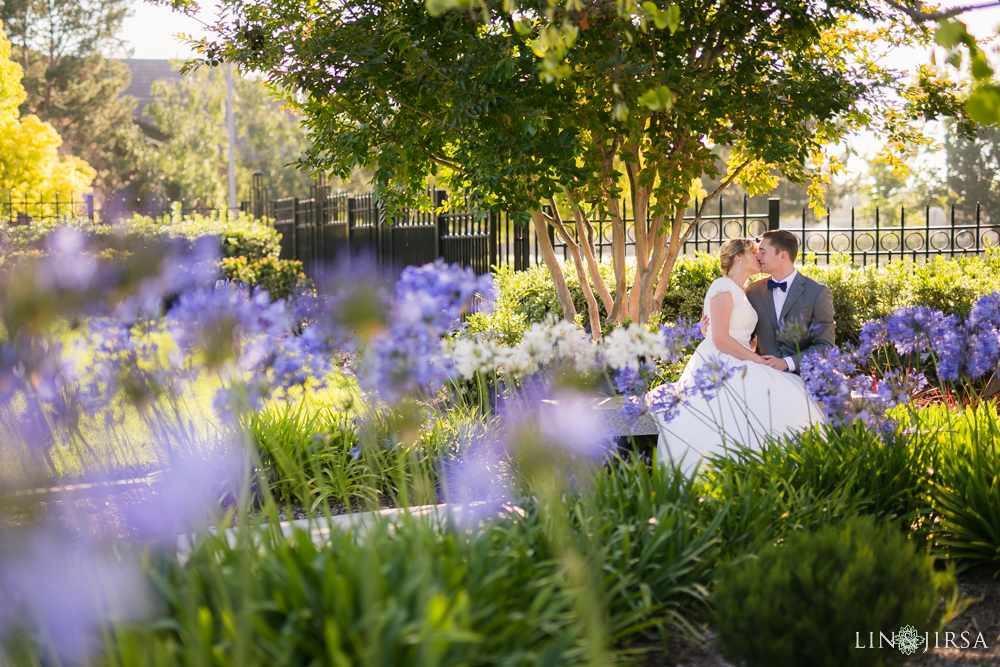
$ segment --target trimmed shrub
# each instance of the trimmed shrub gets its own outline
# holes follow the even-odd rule
[[[863,325],[870,320],[888,315],[899,308],[911,305],[923,305],[942,310],[947,315],[967,315],[976,299],[1000,289],[1000,249],[989,249],[981,256],[950,258],[938,257],[927,263],[896,261],[884,267],[858,267],[850,264],[848,256],[833,257],[829,265],[817,266],[811,256],[799,269],[802,273],[831,288],[836,316],[837,344],[856,343]],[[493,332],[507,344],[515,344],[532,323],[544,321],[550,314],[560,317],[562,313],[551,278],[543,265],[519,272],[505,266],[495,270],[498,297],[496,310],[489,314],[475,314],[468,319],[470,333]],[[662,321],[673,321],[680,317],[696,320],[700,318],[707,287],[722,274],[714,255],[699,253],[679,258],[670,276],[662,308]],[[571,262],[564,265],[564,273],[579,314],[585,312],[585,302]],[[614,280],[611,263],[603,263],[600,270],[613,295]],[[601,318],[607,317],[603,305],[598,305]]]
[[[59,220],[40,220],[27,226],[15,226],[6,230],[11,250],[39,249],[45,237],[57,227],[68,226],[78,229],[87,236],[99,236],[117,232],[131,233],[141,238],[164,236],[171,238],[182,238],[192,243],[205,236],[218,237],[223,257],[245,257],[252,262],[270,257],[278,258],[280,250],[280,236],[273,227],[243,212],[234,218],[213,216],[193,215],[182,217],[178,214],[157,217],[137,216],[116,226],[107,225],[84,218],[70,218]]]
[[[283,260],[272,257],[249,261],[245,256],[223,258],[221,265],[222,276],[230,281],[245,283],[251,287],[260,287],[268,292],[273,300],[288,298],[297,292],[299,288],[306,287],[309,282],[304,272],[302,263],[294,260]]]
[[[244,257],[249,261],[258,261],[269,257],[278,258],[280,251],[280,236],[273,227],[242,212],[236,218],[197,215],[185,216],[166,216],[159,218],[136,216],[123,225],[126,230],[141,236],[166,236],[172,238],[182,238],[192,243],[205,236],[217,236],[224,257]]]
[[[906,655],[897,647],[878,648],[879,633],[895,637],[905,625],[916,628],[922,649],[924,632],[937,632],[956,610],[957,588],[953,572],[935,572],[932,557],[918,551],[896,527],[877,524],[872,517],[853,518],[841,526],[829,526],[814,533],[797,532],[780,545],[765,549],[758,557],[727,568],[719,578],[714,598],[720,639],[728,654],[750,666],[803,665],[839,667],[901,663]],[[855,648],[861,642],[868,647],[870,631],[876,639],[876,648]]]

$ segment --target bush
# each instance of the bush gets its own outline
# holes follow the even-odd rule
[[[245,256],[223,258],[221,268],[223,277],[230,281],[245,283],[251,287],[260,287],[268,292],[273,300],[289,298],[301,288],[306,287],[309,282],[304,272],[302,263],[294,260],[283,260],[272,257],[249,261]]]
[[[273,227],[243,212],[234,218],[214,216],[193,215],[182,217],[178,214],[157,217],[137,216],[116,226],[107,225],[84,218],[70,218],[58,220],[40,220],[29,225],[12,227],[6,230],[11,250],[40,249],[46,236],[58,227],[69,226],[77,229],[88,236],[101,236],[116,232],[130,233],[142,238],[163,237],[184,239],[191,243],[205,236],[217,236],[224,257],[246,257],[250,262],[278,257],[280,252],[280,236]]]
[[[280,251],[280,236],[273,227],[242,212],[235,218],[195,215],[181,217],[177,215],[158,218],[138,216],[123,224],[125,230],[136,234],[141,237],[164,236],[171,238],[181,238],[191,242],[207,236],[218,237],[223,257],[244,257],[249,261],[258,261],[267,258],[278,258]]]
[[[1000,289],[1000,249],[989,249],[981,256],[950,258],[938,257],[925,264],[898,260],[880,268],[852,266],[847,256],[833,257],[829,265],[817,266],[809,256],[799,271],[831,288],[836,316],[837,344],[857,343],[862,326],[870,320],[888,315],[899,308],[911,305],[924,305],[942,310],[945,315],[967,315],[976,299]],[[472,315],[469,319],[469,332],[474,333],[497,332],[503,342],[514,345],[532,323],[544,321],[550,314],[560,317],[562,313],[551,278],[543,265],[517,272],[505,265],[496,269],[497,307],[493,313]],[[662,308],[662,321],[673,321],[680,317],[696,320],[701,316],[705,294],[712,281],[722,275],[715,255],[699,254],[678,259],[670,276]],[[563,266],[567,283],[579,314],[585,312],[585,302],[571,262]],[[614,282],[611,264],[603,263],[600,270],[613,295]],[[607,317],[603,304],[598,304],[601,318]]]
[[[906,625],[915,626],[922,639],[925,632],[936,632],[955,610],[957,586],[952,572],[935,572],[932,558],[918,552],[897,528],[878,524],[870,517],[852,519],[842,526],[831,526],[812,533],[795,533],[784,544],[763,550],[758,559],[747,560],[724,571],[718,582],[714,597],[720,640],[728,653],[751,667],[781,665],[847,666],[883,664],[902,661],[904,654],[894,647],[855,649],[858,636],[868,645],[868,632],[893,634]]]

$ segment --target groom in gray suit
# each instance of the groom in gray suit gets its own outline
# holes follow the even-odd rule
[[[797,272],[794,266],[799,244],[796,236],[787,230],[774,230],[764,233],[756,256],[762,272],[770,274],[770,278],[752,283],[747,289],[747,297],[758,315],[758,322],[754,333],[757,353],[762,355],[767,365],[781,371],[800,373],[802,356],[813,350],[822,350],[835,345],[835,326],[832,296],[829,288]]]

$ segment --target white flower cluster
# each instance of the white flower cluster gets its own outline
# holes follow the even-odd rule
[[[530,375],[545,367],[558,364],[571,364],[580,374],[588,374],[608,367],[615,370],[627,368],[638,370],[641,358],[654,359],[669,355],[665,338],[660,332],[651,332],[644,327],[636,324],[616,329],[601,341],[592,342],[586,333],[573,324],[563,320],[549,322],[545,324],[535,323],[526,331],[517,345],[509,346],[484,340],[460,339],[452,341],[446,346],[445,354],[451,360],[458,375],[466,379],[471,378],[478,372],[523,376]]]
[[[615,329],[604,338],[604,358],[607,365],[617,370],[628,368],[634,370],[639,370],[641,358],[656,359],[668,356],[668,351],[665,339],[661,332],[651,332],[643,326],[633,324],[628,326]]]

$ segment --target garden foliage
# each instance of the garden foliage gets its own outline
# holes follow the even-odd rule
[[[934,259],[929,262],[896,261],[884,267],[860,267],[852,265],[844,258],[836,258],[828,265],[805,264],[799,268],[804,274],[828,286],[832,292],[836,316],[837,344],[858,342],[863,325],[868,321],[891,314],[894,310],[911,305],[923,305],[940,310],[947,315],[967,316],[976,298],[1000,290],[1000,251],[993,249],[980,256]],[[533,322],[543,322],[550,313],[561,317],[562,312],[550,277],[541,266],[518,272],[505,266],[496,268],[497,300],[494,311],[474,315],[469,318],[469,331],[473,333],[492,331],[509,344],[514,344]],[[682,317],[695,322],[702,315],[704,295],[712,281],[721,276],[717,258],[707,254],[679,258],[671,275],[659,321],[668,323]],[[575,301],[583,304],[583,295],[571,271],[566,281]],[[610,272],[610,266],[602,264],[601,272]]]
[[[727,653],[751,667],[769,667],[775,665],[815,665],[819,667],[882,665],[902,662],[906,654],[893,647],[856,649],[860,635],[868,646],[869,632],[890,636],[909,624],[917,628],[923,648],[924,632],[936,633],[954,612],[958,590],[952,572],[936,572],[932,558],[917,551],[902,533],[890,526],[876,524],[871,517],[849,519],[839,526],[829,526],[812,533],[799,532],[722,572],[714,597],[717,627]]]
[[[511,347],[499,336],[461,335],[462,321],[482,323],[495,294],[491,278],[440,262],[406,269],[392,287],[357,263],[318,292],[275,301],[258,290],[215,281],[221,253],[208,221],[174,236],[94,235],[63,227],[0,267],[0,427],[3,431],[0,466],[0,596],[0,661],[67,664],[80,655],[95,665],[435,664],[442,665],[598,664],[635,658],[673,633],[694,637],[715,612],[726,619],[739,604],[743,618],[726,629],[771,642],[737,643],[779,661],[807,635],[834,656],[855,638],[843,619],[857,605],[871,624],[935,622],[931,604],[954,589],[949,575],[932,575],[927,555],[996,569],[1000,417],[992,406],[956,410],[959,400],[974,406],[984,375],[1000,356],[1000,294],[974,298],[993,255],[958,265],[975,287],[963,293],[955,274],[938,283],[930,265],[925,291],[965,316],[910,306],[861,325],[857,346],[846,346],[802,365],[807,388],[826,401],[831,423],[762,448],[706,461],[694,476],[649,460],[642,451],[619,454],[590,403],[600,389],[638,398],[661,371],[656,362],[681,360],[699,334],[692,322],[618,327],[595,343],[570,322],[510,326]],[[83,516],[84,532],[25,497],[25,491],[68,481],[59,461],[74,456],[85,481],[132,473],[137,451],[155,468],[148,500],[131,506],[112,527]],[[443,502],[455,509],[445,517],[368,523],[351,533],[328,532],[320,521],[339,511]],[[545,310],[540,276],[499,306]],[[247,256],[275,246],[273,232],[228,241]],[[711,263],[695,258],[682,276],[693,285],[712,279]],[[294,509],[311,517],[305,531],[278,524]],[[932,386],[937,406],[918,404]],[[741,567],[771,583],[761,589]],[[178,533],[194,534],[178,551]],[[833,267],[849,278],[863,271]]]
[[[17,198],[30,194],[33,199],[51,201],[58,197],[65,201],[72,201],[72,196],[88,191],[96,173],[92,167],[77,157],[59,155],[62,139],[54,127],[33,115],[20,116],[18,106],[24,101],[26,94],[21,82],[23,73],[20,65],[10,59],[11,53],[10,43],[0,21],[0,194]],[[29,207],[24,213],[34,215],[41,213],[36,207]]]

